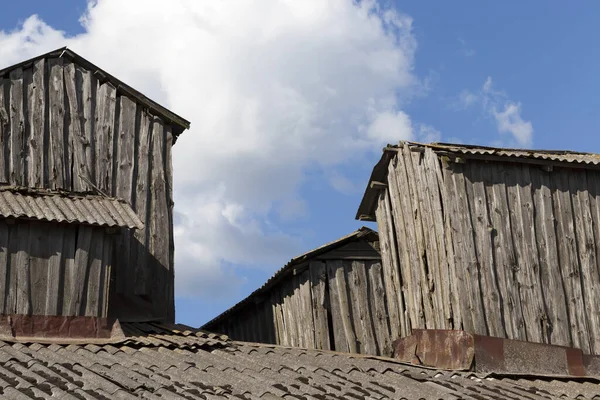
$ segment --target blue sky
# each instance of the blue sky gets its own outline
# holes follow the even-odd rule
[[[176,207],[179,211],[176,273],[182,277],[177,286],[177,320],[197,327],[250,293],[292,257],[348,233],[362,225],[353,219],[369,174],[385,143],[407,138],[600,152],[598,100],[600,57],[597,49],[599,2],[585,1],[575,3],[506,1],[498,2],[463,1],[459,2],[394,1],[366,7],[374,17],[355,19],[358,6],[336,0],[332,9],[269,8],[278,21],[290,21],[293,29],[274,25],[267,33],[263,28],[267,14],[246,0],[247,10],[239,13],[216,4],[214,12],[199,8],[214,2],[150,1],[138,8],[111,0],[93,3],[85,28],[79,21],[89,5],[84,0],[67,0],[59,2],[35,1],[5,5],[0,16],[0,56],[12,62],[65,44],[192,121],[192,129],[174,148],[175,172],[181,183],[176,188]],[[175,66],[195,76],[199,90],[188,93],[188,83],[178,80]],[[402,17],[378,30],[371,23],[384,20],[389,9]],[[162,45],[144,45],[147,31],[166,38]],[[337,100],[323,100],[328,93],[346,93]],[[33,28],[27,35],[23,25],[28,18]],[[197,160],[211,158],[212,169]],[[27,50],[9,46],[20,41]],[[356,26],[357,36],[343,26]],[[233,148],[221,154],[224,143]],[[208,101],[197,93],[211,93]],[[310,21],[310,29],[303,31],[305,21]]]

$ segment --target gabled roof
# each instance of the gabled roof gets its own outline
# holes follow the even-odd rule
[[[154,113],[172,123],[178,129],[173,132],[176,137],[184,130],[190,128],[190,122],[150,99],[141,93],[115,77],[66,47],[63,47],[0,70],[0,79],[14,69],[26,67],[39,60],[46,58],[55,58],[59,57],[68,59],[86,69],[94,72],[95,76],[100,80],[109,82],[120,92],[134,99],[145,106]]]
[[[357,230],[347,235],[293,258],[284,266],[280,269],[259,288],[253,292],[246,298],[202,326],[205,327],[211,326],[224,318],[228,315],[240,309],[251,301],[266,292],[272,287],[289,275],[294,273],[295,268],[314,258],[354,241],[361,240],[378,241],[378,233],[366,227],[362,227]]]
[[[445,156],[453,160],[458,158],[465,159],[475,159],[489,161],[511,162],[541,164],[547,166],[569,166],[573,168],[600,168],[600,154],[589,153],[564,150],[538,150],[501,148],[471,145],[443,143],[435,143],[425,144],[414,142],[402,141],[397,145],[389,145],[385,147],[381,158],[373,170],[363,197],[356,215],[356,220],[375,221],[375,208],[379,191],[376,187],[379,183],[386,183],[389,163],[394,157],[399,149],[405,146],[409,147],[411,151],[423,152],[427,147],[440,156]]]
[[[599,394],[599,379],[550,376],[509,375],[441,370],[409,365],[390,358],[346,354],[231,341],[226,338],[179,325],[149,324],[122,324],[127,338],[118,343],[69,345],[0,342],[0,396],[4,398],[25,399],[132,399],[137,398],[160,399],[267,399],[271,400],[292,399],[480,399],[593,399]]]
[[[144,225],[128,203],[122,200],[109,197],[87,194],[81,194],[63,191],[56,191],[8,186],[0,186],[0,217],[11,218],[37,220],[52,222],[69,223],[108,227],[125,227],[133,229],[143,229]]]

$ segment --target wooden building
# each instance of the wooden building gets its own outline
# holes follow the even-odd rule
[[[189,123],[68,49],[62,48],[0,71],[0,313],[8,315],[112,317],[122,320],[174,320],[174,297],[171,146]]]
[[[585,353],[600,354],[600,155],[562,151],[517,150],[445,144],[421,144],[404,142],[386,148],[380,161],[375,167],[357,215],[360,220],[376,220],[379,228],[384,276],[390,276],[394,284],[386,285],[388,313],[393,336],[406,336],[414,329],[460,329],[478,334],[581,348]]]
[[[387,301],[380,255],[378,251],[378,236],[376,232],[364,227],[351,234],[294,258],[261,287],[239,303],[203,326],[206,330],[225,334],[237,340],[357,353],[392,355],[390,328],[387,316]]]

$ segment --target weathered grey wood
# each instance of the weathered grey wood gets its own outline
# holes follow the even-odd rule
[[[588,198],[592,222],[592,226],[591,226],[594,237],[594,242],[596,263],[599,264],[598,268],[600,271],[600,246],[597,241],[600,240],[600,173],[597,171],[586,170],[587,186],[588,190],[584,191]],[[592,273],[598,274],[598,271],[592,271]],[[597,350],[595,354],[599,354]]]
[[[82,141],[85,146],[85,158],[86,162],[85,169],[85,175],[91,182],[95,182],[96,160],[95,156],[96,142],[95,138],[96,98],[98,82],[94,76],[92,71],[88,71],[80,67],[76,66],[76,85],[78,93],[79,106],[78,106],[82,123]]]
[[[29,133],[28,131],[27,154],[27,169],[28,173],[27,184],[31,187],[43,187],[44,161],[44,137],[45,121],[46,117],[45,112],[45,94],[46,90],[45,75],[46,64],[44,58],[34,63],[31,71],[32,75],[32,81],[27,85],[28,121]]]
[[[128,201],[131,199],[133,190],[133,174],[135,142],[136,103],[124,96],[119,96],[117,100],[120,112],[118,116],[119,121],[118,125],[120,130],[116,133],[118,142],[116,158],[117,162],[116,177],[113,182],[113,191],[117,197]]]
[[[148,284],[149,274],[147,262],[148,254],[147,246],[148,242],[148,235],[150,231],[149,217],[150,190],[151,186],[150,175],[151,148],[152,128],[151,116],[143,110],[140,115],[140,124],[139,137],[137,143],[136,159],[138,163],[135,179],[135,197],[134,208],[136,213],[145,224],[145,229],[134,231],[132,243],[135,247],[136,251],[132,252],[130,265],[133,271],[134,281],[134,294],[148,294]],[[127,279],[127,275],[119,271],[120,276],[117,285],[117,291],[123,293],[127,291],[131,281]]]
[[[387,356],[391,356],[393,352],[390,336],[390,330],[388,322],[386,307],[386,291],[383,283],[382,272],[383,272],[381,262],[367,262],[369,288],[368,303],[373,323],[374,330],[378,348],[377,354]],[[397,338],[392,339],[396,340]]]
[[[105,235],[103,231],[99,229],[95,229],[92,233],[92,239],[88,256],[88,263],[89,265],[85,284],[86,286],[85,295],[86,293],[84,315],[89,316],[101,316],[101,311],[102,305],[100,301],[104,283],[103,270],[103,251]]]
[[[288,333],[284,319],[285,318],[283,305],[282,286],[283,285],[279,285],[277,289],[273,293],[273,300],[276,304],[276,316],[278,324],[278,344],[283,345],[289,344]]]
[[[575,236],[581,271],[581,277],[585,314],[588,327],[588,334],[591,354],[598,354],[600,350],[600,306],[599,302],[600,296],[600,279],[596,257],[596,245],[594,237],[593,224],[589,199],[586,172],[582,170],[578,173],[574,172],[569,174],[569,189],[571,197],[575,227]]]
[[[30,259],[28,245],[30,238],[30,225],[27,223],[19,223],[17,226],[17,250],[14,259],[14,263],[11,259],[12,268],[16,269],[16,305],[15,314],[31,314],[32,310],[31,298],[30,275]]]
[[[396,241],[394,236],[392,235],[388,226],[393,223],[392,216],[386,208],[386,201],[388,196],[387,189],[381,191],[376,209],[376,216],[378,223],[381,247],[381,251],[383,262],[382,272],[386,298],[387,302],[387,315],[389,320],[390,330],[390,334],[392,338],[400,338],[401,331],[404,336],[404,331],[401,327],[404,321],[400,314],[397,293],[402,294],[403,289],[399,283],[393,277],[398,268],[397,257],[393,252],[395,253],[395,245]],[[392,246],[394,246],[394,250],[392,251]]]
[[[526,340],[539,343],[548,341],[541,329],[545,322],[545,315],[542,290],[539,278],[539,258],[535,239],[536,235],[535,231],[534,208],[531,186],[531,179],[528,165],[517,165],[506,166],[506,181],[513,240],[515,247],[518,268],[515,273],[515,278],[518,285],[525,326]]]
[[[14,224],[7,225],[9,234],[8,243],[8,253],[7,255],[8,267],[6,287],[9,288],[7,293],[5,293],[5,301],[4,314],[15,314],[17,306],[17,289],[18,285],[17,274],[18,270],[17,266],[19,262],[19,254],[20,244],[18,232],[18,225]]]
[[[174,205],[173,196],[173,176],[172,153],[172,147],[174,139],[172,129],[170,125],[165,126],[166,135],[165,150],[165,175],[167,200],[168,226],[168,232],[169,238],[168,242],[169,248],[169,270],[170,272],[168,290],[167,298],[170,303],[168,309],[167,320],[174,322],[175,320],[175,289],[174,285],[175,277],[174,254],[174,232],[173,209]]]
[[[30,302],[30,308],[33,315],[45,315],[47,298],[52,297],[56,298],[59,292],[49,293],[48,290],[49,283],[48,278],[48,256],[49,250],[56,247],[58,242],[54,237],[50,238],[47,235],[49,227],[45,223],[35,222],[31,221],[29,225],[30,230],[28,242],[22,242],[28,244],[27,252],[29,256],[29,286],[30,290],[28,302]],[[49,278],[53,280],[60,280],[60,275]]]
[[[503,313],[501,309],[501,295],[498,290],[496,272],[494,266],[494,253],[492,244],[494,231],[492,223],[488,214],[488,204],[485,187],[491,182],[484,182],[481,166],[475,163],[468,163],[465,169],[465,178],[467,198],[472,216],[472,222],[474,230],[475,244],[479,274],[487,328],[489,336],[500,337],[505,337],[506,333],[503,324]]]
[[[78,192],[83,192],[91,189],[86,181],[93,181],[88,171],[89,162],[87,158],[87,149],[89,146],[89,139],[86,137],[84,129],[84,116],[80,105],[83,103],[82,94],[77,88],[76,68],[74,64],[69,63],[63,66],[63,73],[65,85],[65,93],[68,105],[67,108],[70,116],[67,120],[68,130],[69,136],[68,140],[72,163],[72,189]]]
[[[356,336],[352,324],[348,300],[346,278],[343,263],[339,260],[327,260],[327,273],[329,282],[331,311],[334,334],[335,351],[356,353],[357,349]]]
[[[581,270],[577,253],[573,213],[569,188],[569,181],[568,172],[564,170],[553,171],[552,178],[554,213],[556,221],[556,227],[558,250],[562,276],[568,301],[569,318],[571,323],[573,346],[580,348],[587,354],[590,350],[589,329],[583,297],[581,281]]]
[[[77,246],[75,252],[73,278],[71,282],[72,286],[70,289],[70,296],[67,300],[67,315],[74,316],[85,315],[85,305],[86,299],[84,296],[84,290],[87,282],[85,278],[88,274],[90,259],[90,253],[93,235],[93,228],[86,226],[79,226],[77,236]]]
[[[8,273],[10,269],[9,240],[9,227],[3,219],[0,223],[0,288],[4,288],[4,292],[0,294],[0,313],[5,313],[6,296],[10,290],[10,282],[8,279]],[[2,87],[0,83],[0,91]]]
[[[297,329],[297,325],[295,321],[294,314],[294,309],[293,305],[294,301],[294,284],[293,279],[285,283],[283,293],[282,291],[283,303],[284,318],[286,330],[288,334],[287,341],[287,346],[295,347],[299,345]]]
[[[309,348],[315,348],[315,329],[312,306],[311,289],[310,272],[308,269],[298,276],[299,288],[298,292],[300,305],[300,312],[298,320],[301,321],[301,331],[304,337],[304,347]]]
[[[7,92],[10,85],[10,79],[0,78],[0,155],[2,156],[0,160],[0,182],[7,183],[8,181],[8,177],[10,157],[10,116],[9,112],[10,108],[9,103],[9,96],[5,96],[5,92]]]
[[[536,168],[530,174],[534,195],[536,243],[539,257],[541,284],[543,288],[543,296],[547,317],[542,326],[549,343],[567,346],[573,345],[569,320],[569,315],[567,311],[567,298],[561,275],[561,269],[559,261],[557,240],[552,195],[550,184],[549,173]]]
[[[108,194],[112,194],[113,183],[114,143],[114,135],[116,104],[116,89],[109,83],[107,82],[100,85],[97,92],[96,113],[96,118],[94,131],[96,144],[95,152],[96,170],[96,184],[100,190]]]
[[[278,301],[277,290],[272,290],[271,294],[269,299],[273,314],[274,332],[274,337],[275,339],[274,344],[281,344],[282,342],[283,329],[282,324],[280,312],[280,305]]]
[[[47,166],[48,170],[46,186],[55,189],[69,189],[69,185],[66,184],[66,168],[70,163],[68,155],[65,151],[64,116],[64,89],[63,60],[59,58],[48,59],[48,87],[49,97],[48,124],[49,128],[48,139],[48,159]]]
[[[345,261],[343,262],[348,273],[348,285],[350,298],[352,306],[352,318],[354,322],[354,326],[360,348],[359,352],[362,354],[370,354],[375,355],[378,351],[369,302],[369,283],[367,279],[367,273],[364,261]]]
[[[311,293],[313,316],[313,322],[315,337],[315,348],[320,349],[330,350],[329,327],[328,321],[329,297],[326,287],[327,283],[327,274],[325,262],[321,261],[311,261],[309,265],[311,288]]]
[[[25,131],[25,117],[23,99],[23,72],[20,67],[10,72],[10,78],[11,82],[10,91],[10,127],[11,131],[10,140],[10,153],[9,180],[12,185],[22,186],[25,184],[25,144],[26,140]]]
[[[64,245],[64,233],[65,229],[74,229],[70,226],[67,227],[63,224],[52,224],[52,229],[50,253],[47,256],[47,267],[45,271],[47,284],[46,293],[45,309],[43,311],[43,315],[60,315],[62,308],[62,304],[65,294],[64,290],[65,274],[66,270],[61,269],[61,262],[65,263],[67,254],[63,251]],[[48,228],[43,223],[42,228],[47,236],[48,234]]]

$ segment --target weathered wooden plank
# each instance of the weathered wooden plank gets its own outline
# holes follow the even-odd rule
[[[30,223],[19,223],[17,226],[17,250],[13,260],[11,260],[11,267],[16,269],[16,305],[15,314],[30,314],[32,311],[30,277],[30,263],[29,248],[28,244],[30,239]]]
[[[273,300],[276,304],[276,308],[278,325],[278,344],[283,345],[288,345],[289,341],[289,333],[287,329],[285,318],[284,300],[283,293],[283,286],[281,283],[274,292]]]
[[[474,230],[476,255],[479,269],[480,284],[485,312],[485,317],[489,335],[496,337],[506,337],[503,321],[503,311],[500,304],[502,295],[498,290],[496,272],[494,266],[494,255],[492,241],[492,224],[488,212],[488,204],[485,186],[492,183],[484,181],[482,171],[483,166],[477,163],[468,163],[464,169],[467,198],[472,216],[472,223]]]
[[[48,170],[47,181],[47,186],[53,189],[70,189],[70,185],[66,184],[67,177],[66,170],[70,163],[68,155],[65,150],[64,113],[65,115],[63,60],[62,58],[53,58],[48,60],[48,71],[49,76],[48,89],[49,108],[48,113],[49,136],[47,166]]]
[[[4,95],[9,91],[10,79],[0,78],[0,155],[2,155],[0,162],[0,182],[4,183],[8,183],[8,177],[10,157],[10,116],[9,109],[10,111],[9,96]]]
[[[43,187],[44,171],[44,139],[45,121],[46,117],[45,112],[45,93],[46,89],[45,76],[45,58],[34,62],[31,72],[32,73],[31,82],[27,85],[28,117],[28,140],[27,169],[28,173],[27,184],[31,187]]]
[[[29,279],[31,310],[34,315],[44,315],[47,307],[46,302],[49,297],[56,297],[58,292],[50,293],[48,290],[49,278],[56,280],[60,279],[60,276],[48,277],[48,259],[51,251],[59,245],[63,245],[53,236],[48,238],[48,232],[51,227],[44,223],[29,221],[30,231],[27,251],[29,256]]]
[[[169,302],[167,313],[167,321],[175,321],[175,286],[174,247],[174,232],[173,209],[174,205],[173,196],[173,176],[172,153],[172,147],[174,138],[171,125],[166,125],[165,128],[166,135],[165,150],[165,178],[167,199],[168,227],[168,237],[169,269],[167,301]]]
[[[569,189],[569,172],[561,169],[553,172],[551,183],[553,190],[553,200],[559,259],[562,277],[568,301],[568,307],[572,338],[574,347],[580,348],[586,353],[590,352],[589,330],[585,307],[581,306],[584,304],[581,280],[581,270],[576,245],[576,237],[574,225],[573,209]]]
[[[341,260],[327,260],[327,274],[329,282],[331,312],[334,335],[335,351],[355,353],[357,352],[356,336],[352,324],[348,299],[345,271]]]
[[[296,327],[296,331],[298,346],[304,348],[308,347],[307,345],[308,341],[307,337],[309,333],[312,335],[312,329],[304,325],[303,304],[301,292],[301,280],[299,275],[293,276],[293,280],[294,288],[292,299],[292,320]]]
[[[125,96],[119,96],[117,100],[119,104],[118,126],[119,130],[116,134],[116,138],[118,142],[116,158],[117,167],[116,170],[116,176],[113,182],[113,191],[117,197],[130,201],[132,197],[133,189],[133,182],[135,141],[136,103]]]
[[[96,104],[96,98],[98,83],[92,71],[88,71],[80,67],[76,66],[75,72],[77,93],[79,114],[82,122],[82,133],[81,140],[84,146],[86,164],[83,171],[80,169],[91,182],[95,182],[96,161],[95,154],[96,145],[95,134]]]
[[[9,234],[7,259],[8,263],[7,279],[6,286],[9,290],[5,294],[5,301],[4,314],[15,314],[17,305],[17,286],[18,282],[17,278],[17,274],[19,267],[18,252],[21,247],[20,244],[18,232],[18,224],[7,224],[8,234]]]
[[[65,90],[68,115],[67,122],[69,137],[69,151],[72,162],[72,189],[78,192],[82,192],[91,189],[85,180],[91,180],[88,171],[88,162],[86,150],[89,146],[89,142],[85,135],[83,110],[80,105],[83,103],[82,94],[77,88],[77,76],[75,64],[69,63],[63,66],[63,72],[65,83]]]
[[[600,305],[598,301],[600,297],[600,279],[596,257],[596,246],[593,228],[593,222],[590,207],[588,184],[585,170],[569,172],[569,188],[573,209],[575,236],[581,271],[581,279],[585,313],[587,318],[588,334],[591,354],[596,354],[600,353]]]
[[[380,262],[367,262],[369,289],[368,302],[374,327],[375,337],[377,341],[378,350],[377,354],[384,356],[391,356],[393,352],[392,345],[392,339],[395,340],[398,338],[390,338],[390,331],[389,322],[386,309],[386,299],[387,301],[386,290],[383,281],[383,270]]]
[[[70,316],[71,315],[75,315],[75,311],[71,311],[72,307],[72,301],[73,295],[76,291],[76,279],[78,279],[78,268],[75,263],[76,250],[77,250],[76,246],[78,238],[79,229],[77,225],[70,225],[64,228],[62,253],[60,255],[61,261],[61,273],[64,278],[59,290],[62,294],[62,296],[59,300],[58,309],[62,311],[62,315]]]
[[[6,313],[5,308],[6,298],[10,289],[10,283],[8,273],[10,269],[9,238],[9,227],[3,219],[0,223],[0,289],[2,292],[0,295],[0,313]],[[0,90],[2,88],[0,84]]]
[[[596,262],[600,264],[600,245],[597,243],[600,239],[600,174],[598,171],[586,170],[587,186],[587,192],[591,216],[592,218],[592,230],[595,240],[594,242]],[[595,354],[599,354],[597,350]],[[600,265],[598,267],[600,271]]]
[[[86,278],[88,275],[93,234],[93,228],[88,226],[79,226],[77,236],[77,246],[75,252],[73,277],[68,294],[65,298],[67,306],[67,315],[74,316],[84,315],[85,309],[86,298],[84,297],[85,293]]]
[[[398,293],[401,297],[404,289],[394,277],[399,271],[397,260],[396,247],[396,239],[389,227],[393,222],[391,213],[387,209],[386,205],[388,194],[388,188],[380,192],[378,203],[375,212],[378,225],[380,244],[380,248],[382,259],[382,278],[384,283],[386,302],[387,300],[387,318],[389,321],[391,336],[394,340],[405,334],[403,327],[404,319],[400,312],[399,298]]]
[[[99,229],[94,229],[92,233],[92,240],[89,253],[88,254],[88,271],[85,282],[86,289],[85,292],[86,296],[85,303],[85,315],[90,316],[100,316],[102,305],[99,301],[104,288],[103,286],[104,282],[103,271],[103,250],[105,238],[103,230]]]
[[[274,329],[274,344],[281,344],[282,340],[282,324],[280,312],[280,305],[278,301],[278,289],[272,289],[269,298],[270,304],[272,308]]]
[[[25,146],[26,140],[25,123],[23,81],[23,71],[20,67],[10,72],[10,78],[11,82],[10,89],[10,127],[11,131],[10,140],[9,182],[14,185],[21,186],[25,186]]]
[[[45,271],[47,284],[46,293],[45,307],[44,311],[45,315],[60,315],[62,310],[62,305],[64,289],[64,277],[65,271],[61,269],[61,262],[67,262],[63,259],[66,255],[63,250],[64,246],[64,236],[65,224],[54,223],[51,228],[52,232],[51,239],[47,238],[45,240],[51,240],[52,245],[47,260],[47,267]],[[44,230],[46,236],[48,231]]]
[[[96,186],[105,193],[112,195],[113,184],[114,142],[115,138],[114,136],[116,105],[116,89],[108,81],[99,86],[97,94],[94,131],[96,143],[95,152],[95,158]]]
[[[135,177],[135,195],[134,208],[136,213],[145,224],[145,229],[134,231],[132,243],[132,249],[136,249],[131,254],[130,269],[132,269],[135,277],[134,284],[134,294],[146,294],[148,291],[150,278],[147,263],[147,251],[148,237],[150,230],[149,217],[150,193],[150,172],[152,127],[151,116],[144,111],[140,111],[140,122],[139,135],[136,147],[137,173]],[[117,292],[122,293],[127,291],[127,285],[131,285],[131,281],[127,279],[127,274],[123,270],[118,269]]]
[[[294,309],[293,305],[294,301],[294,283],[292,279],[284,284],[282,293],[283,301],[283,306],[285,326],[287,334],[287,346],[297,347],[299,345],[297,329],[297,326],[294,315]]]
[[[315,348],[320,349],[330,350],[329,326],[328,322],[329,304],[329,299],[328,292],[326,287],[327,283],[327,274],[325,262],[321,261],[311,261],[309,265],[311,289],[311,295],[313,315],[313,323],[315,335]]]
[[[353,261],[342,261],[347,271],[347,279],[352,312],[353,325],[355,330],[359,345],[358,353],[376,355],[378,350],[369,304],[369,284],[367,280],[367,273],[364,261],[355,260]]]
[[[543,290],[546,318],[542,326],[549,343],[567,346],[573,346],[567,306],[567,297],[561,274],[561,267],[559,262],[557,237],[555,227],[555,220],[553,206],[552,191],[550,185],[549,173],[537,168],[530,168],[530,175],[534,196],[535,218],[535,237],[539,258],[540,279]]]
[[[518,268],[515,272],[515,278],[518,286],[525,325],[526,340],[534,342],[548,342],[544,335],[542,327],[545,322],[545,315],[541,285],[539,278],[539,258],[537,249],[534,214],[534,205],[531,187],[531,179],[528,165],[516,165],[506,166],[506,185],[513,238]]]

